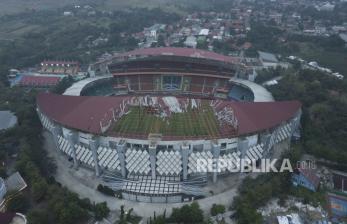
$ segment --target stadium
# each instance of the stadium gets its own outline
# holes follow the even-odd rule
[[[37,98],[37,110],[43,126],[53,135],[57,149],[73,162],[75,168],[84,167],[93,171],[107,186],[120,193],[124,199],[143,202],[166,203],[174,203],[206,196],[203,188],[206,184],[215,182],[227,175],[232,175],[230,171],[237,165],[239,160],[243,158],[258,162],[261,158],[272,158],[276,144],[289,142],[294,132],[298,129],[301,113],[301,104],[297,101],[275,102],[272,96],[265,88],[252,82],[238,78],[244,69],[241,63],[235,58],[201,50],[185,48],[148,48],[126,52],[98,62],[90,66],[91,77],[75,83],[61,96],[50,93],[40,93]],[[215,172],[203,173],[197,169],[198,160],[227,159],[233,162]]]

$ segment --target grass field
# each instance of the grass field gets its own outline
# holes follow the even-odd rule
[[[132,107],[127,115],[125,115],[111,128],[111,132],[122,134],[139,134],[160,133],[166,136],[200,136],[204,135],[211,136],[217,136],[219,133],[219,125],[212,108],[207,103],[203,103],[202,109],[198,111],[194,110],[189,110],[184,113],[177,113],[173,114],[165,120],[155,115],[149,114],[143,109],[139,107]]]

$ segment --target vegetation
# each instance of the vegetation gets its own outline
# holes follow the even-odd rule
[[[225,211],[225,206],[223,205],[217,204],[213,204],[211,210],[211,215],[214,216],[218,215],[219,214],[223,214]]]
[[[141,219],[141,217],[134,215],[133,214],[133,210],[131,207],[126,213],[125,208],[123,204],[120,209],[120,218],[118,222],[116,223],[121,224],[129,224],[127,223],[135,224],[139,223]]]
[[[203,217],[203,213],[199,206],[199,204],[195,202],[193,202],[193,203],[189,205],[185,205],[182,207],[178,209],[179,208],[174,208],[171,215],[170,220],[170,222],[177,223],[193,224],[194,223],[202,223],[204,219]]]
[[[272,86],[269,88],[276,100],[299,100],[303,103],[302,129],[302,137],[300,142],[296,145],[292,146],[292,151],[288,156],[291,158],[292,164],[296,164],[303,152],[310,153],[320,158],[340,163],[342,165],[333,167],[347,171],[347,167],[342,164],[347,164],[346,137],[346,133],[345,129],[347,108],[346,91],[347,91],[346,80],[342,81],[323,73],[310,70],[300,70],[295,74],[287,74],[280,80],[278,85]],[[248,223],[262,223],[262,217],[257,213],[256,209],[264,205],[272,198],[279,198],[281,203],[289,195],[302,199],[304,203],[309,203],[315,205],[325,205],[324,190],[314,193],[302,188],[296,188],[291,185],[290,180],[290,174],[268,174],[262,175],[254,179],[247,178],[239,189],[240,195],[235,199],[232,207],[236,212],[236,217],[239,224]]]
[[[347,164],[347,144],[345,140],[347,137],[346,127],[347,99],[347,84],[346,80],[340,80],[320,72],[308,70],[301,70],[295,75],[287,75],[276,85],[269,88],[277,100],[299,100],[303,103],[302,129],[302,146],[306,152],[310,153],[320,158],[326,159],[343,164]]]
[[[252,28],[245,39],[253,44],[253,49],[267,51],[285,56],[295,55],[301,57],[305,60],[310,61],[316,61],[321,65],[332,69],[343,74],[347,75],[347,68],[345,65],[347,58],[347,48],[345,48],[344,43],[339,37],[335,35],[328,37],[317,37],[291,34],[287,34],[284,30],[257,22],[253,21],[251,24]]]
[[[21,89],[3,87],[0,93],[0,108],[14,111],[18,118],[19,122],[17,126],[5,132],[0,132],[0,151],[7,157],[14,154],[19,154],[16,163],[16,169],[21,173],[28,184],[29,191],[13,195],[9,194],[6,206],[9,211],[16,211],[27,212],[29,223],[65,223],[63,224],[75,223],[86,220],[92,215],[97,219],[108,214],[105,204],[100,204],[92,205],[89,200],[81,200],[77,194],[69,192],[66,188],[62,188],[59,184],[55,182],[53,177],[56,167],[54,161],[48,157],[46,152],[43,147],[42,127],[35,111],[35,99],[36,91],[27,92]]]
[[[52,92],[58,94],[63,94],[65,91],[67,89],[72,85],[74,81],[72,77],[70,76],[66,77],[64,77],[54,88],[53,86]]]
[[[200,208],[198,203],[197,202],[193,202],[193,203],[189,205],[185,205],[180,208],[173,208],[172,213],[170,217],[166,217],[166,211],[161,215],[157,215],[154,211],[154,216],[150,218],[150,220],[149,224],[155,224],[176,223],[190,224],[199,223],[206,223],[203,216],[203,212]]]
[[[106,202],[101,203],[97,204],[94,206],[95,218],[97,220],[101,220],[109,215],[110,210],[107,206]]]
[[[258,72],[258,74],[255,80],[255,82],[261,84],[272,79],[276,77],[284,76],[287,74],[292,74],[293,72],[294,71],[290,69],[286,69],[279,67],[275,68],[277,69],[269,68],[271,69],[264,69]]]

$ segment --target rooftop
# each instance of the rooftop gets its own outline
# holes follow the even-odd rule
[[[21,191],[27,187],[27,185],[25,181],[22,177],[19,172],[16,172],[10,176],[5,180],[5,184],[8,191]]]
[[[258,52],[260,59],[264,60],[262,61],[273,62],[278,62],[278,60],[274,54],[266,52],[258,51]]]
[[[17,123],[17,117],[10,111],[0,111],[0,131],[3,130],[10,128],[16,125]]]
[[[111,78],[113,76],[97,76],[99,77],[95,77],[87,78],[75,83],[64,92],[64,95],[79,96],[84,87],[85,87],[89,84],[93,82],[98,80],[107,78]]]
[[[233,57],[223,55],[219,54],[209,51],[197,49],[187,48],[164,47],[163,47],[158,47],[160,48],[144,48],[138,49],[128,52],[123,53],[115,56],[115,58],[121,57],[142,56],[159,56],[163,55],[168,56],[176,56],[185,57],[202,58],[212,60],[221,61],[227,63],[234,63],[238,62],[238,59]]]
[[[272,95],[267,89],[262,86],[250,81],[242,79],[234,78],[232,78],[229,80],[235,83],[240,84],[247,87],[248,88],[253,92],[254,96],[254,102],[270,102],[274,101],[274,99]]]

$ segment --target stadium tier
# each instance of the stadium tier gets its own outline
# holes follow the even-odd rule
[[[201,188],[211,180],[215,183],[218,178],[231,173],[242,159],[253,161],[272,157],[277,144],[290,141],[292,135],[299,125],[301,113],[301,103],[296,101],[274,102],[271,94],[257,84],[235,78],[237,71],[237,62],[232,58],[201,50],[176,48],[158,48],[154,49],[142,49],[118,55],[108,61],[99,62],[93,65],[96,76],[76,83],[62,95],[42,93],[37,96],[37,111],[44,127],[53,135],[57,148],[73,161],[75,167],[82,166],[92,170],[111,188],[122,193],[123,198],[136,201],[169,203],[183,201],[187,197],[194,198],[207,195]],[[202,161],[215,160],[222,159],[230,161],[228,166],[209,172],[200,171],[198,164]]]
[[[59,77],[41,76],[36,76],[26,75],[22,77],[19,82],[19,85],[23,87],[35,87],[44,88],[51,87],[56,85],[60,82],[61,78]]]

